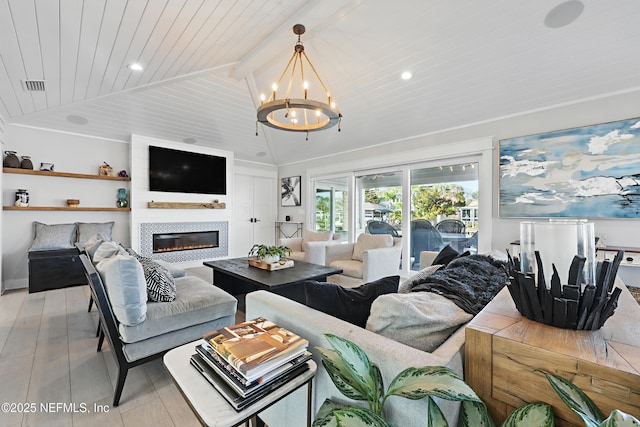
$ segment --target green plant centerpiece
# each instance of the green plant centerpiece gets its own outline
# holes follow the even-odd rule
[[[462,402],[458,425],[462,427],[495,427],[485,405],[472,389],[451,369],[438,366],[405,369],[394,378],[385,394],[382,376],[378,367],[370,361],[366,353],[351,341],[331,334],[324,334],[334,350],[316,347],[322,357],[322,363],[333,382],[343,395],[353,400],[369,402],[367,407],[339,404],[327,398],[318,411],[312,427],[386,427],[390,426],[383,413],[384,402],[392,395],[415,400],[427,398],[424,426],[447,427],[448,422],[433,397]],[[576,386],[566,379],[540,370],[564,403],[584,421],[586,427],[640,427],[640,423],[635,417],[615,409],[606,420],[594,403]],[[551,406],[545,403],[533,402],[514,410],[503,422],[502,427],[553,427],[555,423]]]
[[[261,260],[269,264],[273,264],[285,259],[292,251],[289,247],[285,246],[279,246],[259,244],[254,244],[249,252],[248,257],[256,257]]]

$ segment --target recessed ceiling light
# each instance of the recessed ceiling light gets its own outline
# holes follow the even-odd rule
[[[412,73],[408,71],[406,71],[401,74],[401,78],[404,80],[408,80],[412,78]]]
[[[560,28],[569,25],[579,18],[584,9],[584,4],[578,0],[568,0],[556,6],[547,13],[544,22],[548,28]]]
[[[183,139],[183,142],[189,144],[193,144],[197,142],[196,138],[188,137]]]
[[[74,124],[83,125],[89,124],[88,123],[88,119],[82,116],[76,115],[67,115],[66,120]]]
[[[133,71],[141,71],[144,69],[142,65],[139,63],[132,63],[128,65],[128,68],[132,70]]]

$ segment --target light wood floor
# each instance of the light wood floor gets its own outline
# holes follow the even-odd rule
[[[74,426],[129,426],[133,427],[196,426],[201,425],[162,366],[161,358],[129,370],[119,407],[111,407],[115,382],[116,366],[106,341],[100,353],[96,352],[97,339],[95,335],[97,324],[97,315],[94,307],[91,313],[87,312],[89,293],[87,285],[69,288],[30,294],[26,290],[12,291],[0,296],[0,403],[8,403],[18,412],[6,412],[6,404],[0,411],[0,426]],[[36,411],[27,412],[21,407],[25,406]]]

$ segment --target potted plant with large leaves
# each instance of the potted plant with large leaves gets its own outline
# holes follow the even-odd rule
[[[640,426],[640,420],[620,410],[614,409],[606,419],[591,399],[578,387],[564,378],[543,371],[539,371],[544,374],[554,390],[565,404],[577,415],[582,419],[586,427],[636,427]]]
[[[334,350],[317,347],[322,357],[322,363],[338,390],[350,399],[368,402],[368,407],[338,404],[327,398],[316,415],[313,427],[385,427],[390,426],[383,413],[383,406],[388,397],[395,395],[415,400],[427,398],[425,426],[449,426],[447,421],[433,397],[462,402],[458,425],[462,427],[495,427],[488,413],[486,406],[471,388],[453,371],[445,367],[406,368],[393,379],[386,393],[379,368],[371,362],[365,352],[353,342],[331,334],[324,334]],[[576,386],[564,378],[540,371],[545,375],[552,387],[568,407],[584,420],[585,427],[640,427],[640,423],[635,417],[615,409],[606,420],[594,403]],[[534,402],[510,412],[501,427],[551,427],[555,425],[551,406],[545,403]]]
[[[316,415],[313,427],[363,426],[386,427],[391,425],[384,417],[383,408],[386,401],[390,396],[398,396],[414,400],[426,398],[425,425],[432,426],[448,426],[448,422],[434,399],[435,397],[448,400],[459,401],[467,404],[467,410],[461,418],[462,425],[471,426],[492,426],[493,423],[489,417],[484,404],[470,387],[451,369],[439,366],[428,366],[420,368],[407,368],[395,377],[385,393],[382,376],[378,367],[370,361],[365,352],[353,342],[331,334],[324,334],[334,350],[317,347],[322,357],[322,363],[333,382],[341,393],[350,399],[368,402],[368,407],[338,404],[327,398]],[[538,420],[550,417],[553,423],[553,416],[547,405],[537,404],[522,408],[521,417]],[[528,424],[542,426],[551,424]]]

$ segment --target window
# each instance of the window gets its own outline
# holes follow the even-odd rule
[[[314,184],[315,200],[315,231],[333,231],[340,234],[347,235],[349,227],[349,206],[348,177],[339,177],[337,178],[316,180]]]

